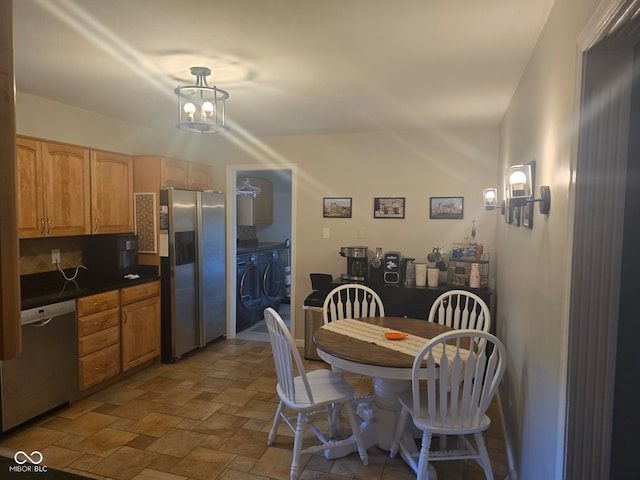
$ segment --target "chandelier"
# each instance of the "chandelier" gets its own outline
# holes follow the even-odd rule
[[[229,98],[229,93],[215,86],[211,87],[207,84],[206,77],[212,73],[208,67],[191,67],[189,72],[196,77],[196,84],[192,86],[177,86],[174,91],[178,97],[178,121],[176,128],[192,132],[209,133],[215,133],[228,130],[225,124],[225,100]]]

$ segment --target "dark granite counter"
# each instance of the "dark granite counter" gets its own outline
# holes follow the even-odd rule
[[[393,284],[364,283],[378,293],[382,300],[385,308],[385,314],[389,316],[406,317],[426,320],[431,306],[437,297],[443,293],[454,289],[470,291],[478,295],[491,308],[491,291],[486,287],[474,289],[449,285],[440,285],[436,287],[409,285],[400,283]],[[305,298],[304,305],[311,307],[322,307],[325,299],[330,290],[342,284],[349,283],[335,278],[327,290],[314,290]]]
[[[116,278],[105,276],[98,276],[85,269],[79,269],[78,274],[74,280],[66,280],[60,271],[55,271],[21,276],[21,309],[23,310],[111,290],[132,286],[157,280],[160,278],[157,267],[151,266],[139,266],[136,272],[141,278],[135,279]],[[75,268],[63,270],[67,277],[72,278],[75,273]]]

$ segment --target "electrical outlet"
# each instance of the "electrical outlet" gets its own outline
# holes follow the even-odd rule
[[[330,229],[328,227],[324,227],[323,230],[323,238],[326,239],[330,238]]]
[[[60,250],[58,249],[52,249],[51,252],[51,256],[52,262],[53,264],[57,264],[60,263]]]

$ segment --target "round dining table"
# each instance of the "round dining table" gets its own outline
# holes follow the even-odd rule
[[[375,445],[384,450],[389,450],[393,440],[401,408],[398,398],[399,393],[411,387],[412,369],[415,355],[397,351],[396,347],[405,340],[386,340],[380,329],[406,333],[411,336],[415,345],[417,336],[424,340],[423,344],[440,334],[453,330],[449,327],[428,321],[401,317],[372,317],[357,319],[357,323],[349,318],[350,334],[341,333],[331,324],[324,325],[315,332],[313,340],[320,358],[338,370],[372,377],[374,391],[373,410],[371,418],[367,418],[361,425],[361,432],[367,448]],[[413,437],[419,437],[419,430],[410,427],[401,438],[400,453],[403,458],[418,451]],[[349,452],[336,452],[336,456]],[[337,320],[331,323],[341,322],[344,320]],[[358,332],[361,326],[362,336]]]

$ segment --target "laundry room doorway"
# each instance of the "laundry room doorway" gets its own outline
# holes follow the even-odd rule
[[[228,225],[230,286],[229,290],[230,302],[227,338],[237,338],[268,341],[268,335],[263,317],[264,309],[268,307],[276,309],[294,334],[295,321],[291,307],[295,290],[291,273],[295,258],[293,235],[294,229],[294,188],[295,166],[230,165],[227,170],[228,199]]]

